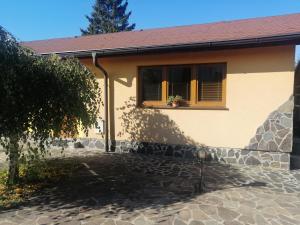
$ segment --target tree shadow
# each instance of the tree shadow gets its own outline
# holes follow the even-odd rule
[[[110,75],[109,82],[109,113],[110,111],[109,118],[109,136],[111,140],[115,140],[115,98],[116,94],[115,93],[116,89],[115,88],[116,82],[127,87],[132,87],[133,77],[131,76],[127,76],[125,80],[122,75],[113,74],[115,75],[111,76]]]
[[[121,217],[124,221],[129,221],[138,214],[153,214],[153,217],[160,217],[163,210],[164,216],[177,214],[186,203],[201,201],[198,197],[203,193],[199,192],[201,169],[200,163],[194,159],[185,160],[174,157],[164,157],[157,155],[130,153],[115,153],[107,154],[103,153],[99,155],[73,158],[82,166],[71,177],[38,192],[23,205],[27,208],[20,208],[21,212],[29,217],[33,215],[50,217],[51,222],[55,224],[87,220],[91,213],[101,218]],[[172,143],[177,143],[177,151],[186,151],[181,149],[180,144],[194,146],[199,144],[183,133],[173,120],[156,109],[141,109],[136,107],[135,99],[131,98],[124,107],[120,108],[123,130],[119,135],[127,135],[132,142],[151,142],[163,144]],[[211,192],[231,188],[265,187],[265,183],[249,179],[235,167],[218,162],[206,162],[204,168],[205,192]],[[157,218],[163,221],[164,218]]]
[[[108,218],[121,216],[125,220],[134,216],[138,213],[147,213],[151,212],[158,215],[162,210],[170,211],[173,214],[179,212],[185,203],[190,202],[197,203],[197,197],[204,193],[199,192],[198,186],[200,181],[200,164],[195,161],[184,161],[176,159],[159,157],[140,154],[104,154],[90,157],[72,158],[82,165],[71,177],[38,192],[23,205],[27,208],[20,208],[20,211],[28,216],[39,216],[50,215],[52,222],[60,223],[67,222],[72,217],[72,222],[83,220],[82,213],[88,214],[96,212],[98,217]],[[205,192],[210,192],[230,188],[258,186],[265,186],[265,183],[255,182],[249,182],[248,178],[243,176],[235,167],[219,163],[207,163],[205,170]],[[84,162],[88,167],[83,166]],[[182,207],[177,207],[179,203]]]
[[[188,145],[201,145],[185,134],[171,118],[167,115],[162,114],[160,110],[152,108],[150,109],[137,107],[135,97],[130,97],[128,101],[125,102],[124,106],[117,109],[117,110],[122,112],[120,117],[122,129],[118,134],[119,138],[124,136],[128,137],[127,139],[133,142],[144,142],[166,144],[175,143],[173,144]]]

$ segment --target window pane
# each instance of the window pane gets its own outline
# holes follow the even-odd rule
[[[142,100],[145,101],[161,101],[162,97],[162,68],[144,68],[141,70],[142,82]]]
[[[224,70],[224,66],[222,65],[204,65],[198,67],[198,101],[222,101],[222,83]]]
[[[168,88],[169,92],[168,95],[170,96],[174,96],[178,95],[182,97],[182,98],[186,100],[190,100],[190,94],[191,74],[191,68],[189,67],[179,67],[175,68],[171,67],[173,68],[169,68],[168,77],[169,86]]]

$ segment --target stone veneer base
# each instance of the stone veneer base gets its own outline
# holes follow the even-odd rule
[[[195,159],[196,152],[200,150],[206,150],[208,153],[208,160],[212,160],[231,164],[248,165],[268,167],[288,170],[290,167],[290,153],[270,151],[252,150],[246,149],[226,148],[186,145],[174,145],[155,143],[138,142],[120,141],[112,141],[110,144],[110,151],[119,153],[130,152],[138,153],[155,155],[159,156],[179,158],[187,160],[191,160]],[[66,140],[61,143],[54,143],[54,147],[62,146],[74,148],[80,146],[89,149],[95,149],[104,150],[104,144],[103,140],[97,139],[82,138],[77,140],[75,143],[71,140]],[[83,145],[78,144],[79,142]]]

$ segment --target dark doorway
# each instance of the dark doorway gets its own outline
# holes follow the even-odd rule
[[[297,66],[296,66],[294,82],[294,120],[293,125],[294,123],[294,129],[293,127],[294,132],[293,149],[291,157],[291,169],[300,169],[300,65],[299,62]]]

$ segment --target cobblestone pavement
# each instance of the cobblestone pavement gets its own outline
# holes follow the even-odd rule
[[[90,151],[87,156],[78,158],[82,166],[75,176],[56,187],[46,189],[37,194],[27,203],[19,209],[4,211],[0,213],[0,224],[68,224],[141,225],[159,224],[182,225],[203,225],[226,224],[235,225],[246,224],[279,225],[300,224],[300,171],[285,171],[248,167],[238,167],[214,163],[206,164],[204,169],[205,179],[205,189],[204,193],[199,193],[199,165],[194,162],[185,162],[156,157],[130,154],[96,154]]]

